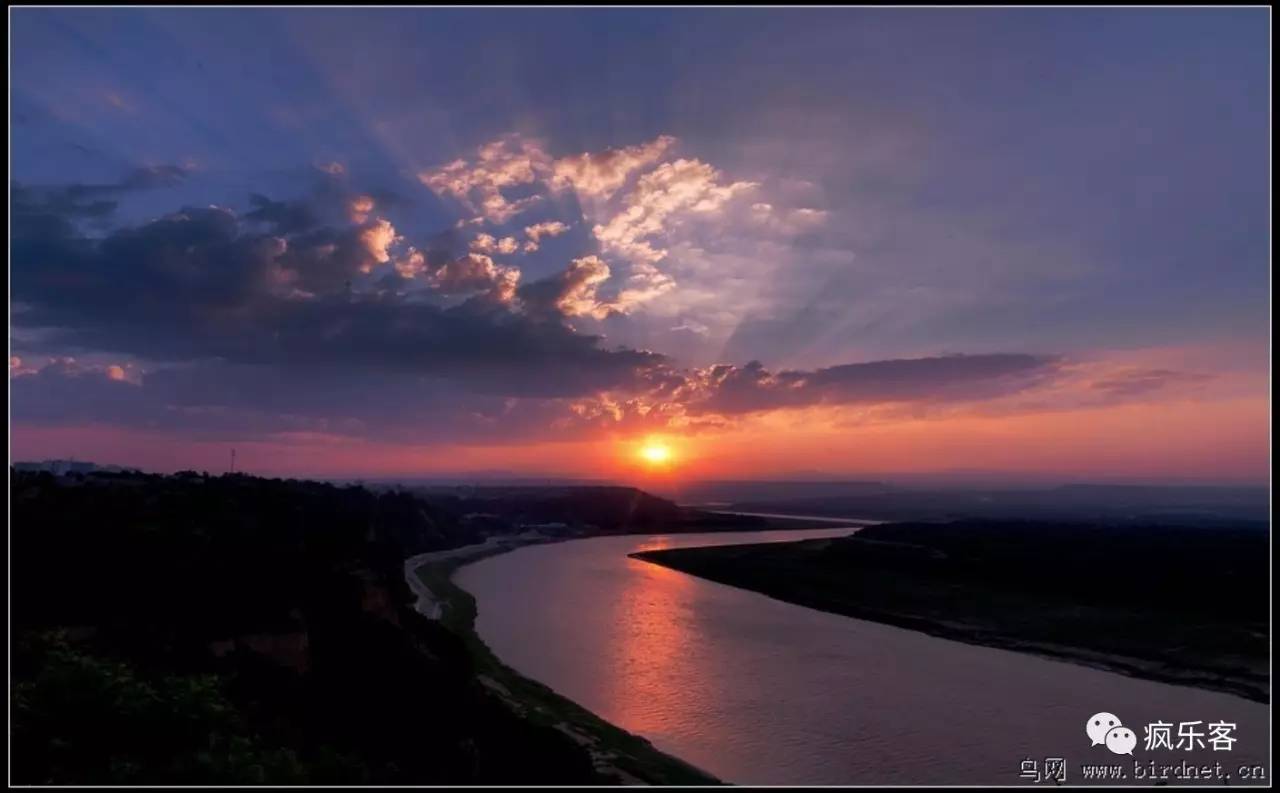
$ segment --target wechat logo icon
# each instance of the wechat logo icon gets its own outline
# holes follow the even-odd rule
[[[1090,717],[1086,724],[1086,733],[1091,741],[1091,746],[1105,745],[1107,749],[1116,754],[1127,754],[1131,756],[1136,744],[1136,736],[1132,731],[1124,727],[1117,716],[1108,712],[1099,712]]]

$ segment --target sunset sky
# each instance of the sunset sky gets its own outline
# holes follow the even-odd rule
[[[242,469],[267,475],[420,476],[483,471],[615,478],[800,476],[975,471],[1081,479],[1265,482],[1269,466],[1269,15],[1265,9],[855,10],[18,9],[11,11],[11,458],[69,457],[162,470],[225,470],[233,446]]]

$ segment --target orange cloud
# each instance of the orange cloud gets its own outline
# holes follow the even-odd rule
[[[490,257],[482,254],[470,253],[464,256],[445,263],[431,272],[431,284],[443,294],[461,294],[479,292],[486,292],[500,302],[507,303],[513,299],[520,274],[519,269],[497,265]]]
[[[569,225],[559,221],[547,221],[524,227],[524,231],[527,239],[523,247],[524,252],[533,252],[538,250],[542,239],[558,236],[568,231]]]
[[[798,414],[762,416],[744,424],[689,435],[667,435],[680,445],[680,478],[748,478],[814,470],[851,477],[975,470],[1015,477],[1032,473],[1065,481],[1168,478],[1250,483],[1265,482],[1269,466],[1268,422],[1270,402],[1262,396],[1209,403],[1134,404],[1020,416],[958,418],[945,421],[909,420],[841,428],[824,407]],[[647,432],[640,429],[553,441],[513,443],[410,445],[342,437],[251,438],[236,442],[239,462],[249,473],[294,476],[400,475],[409,470],[422,475],[498,468],[520,472],[629,480],[635,477],[634,446]],[[223,471],[227,458],[227,443],[197,441],[174,435],[99,426],[42,427],[14,424],[11,451],[16,459],[75,456],[162,471],[188,468]]]
[[[594,198],[607,198],[621,187],[633,173],[658,161],[677,142],[673,136],[663,135],[648,143],[616,149],[609,149],[595,154],[587,152],[555,160],[551,184],[558,188],[572,186],[579,194]]]
[[[361,272],[369,272],[374,262],[380,264],[389,262],[391,258],[388,249],[400,239],[391,223],[384,219],[379,218],[368,227],[361,231],[359,239],[371,260],[361,264],[360,268]]]
[[[438,194],[451,196],[472,211],[480,212],[490,222],[502,224],[541,198],[537,195],[517,200],[510,200],[502,193],[505,188],[533,183],[542,174],[549,172],[550,160],[539,144],[516,135],[509,135],[478,147],[474,161],[459,159],[439,168],[422,171],[418,175],[420,181]]]
[[[359,195],[352,198],[349,202],[348,206],[350,219],[353,223],[362,224],[366,222],[375,205],[373,198],[366,195]]]
[[[519,246],[518,241],[513,237],[496,238],[492,235],[485,233],[480,233],[470,244],[471,250],[479,253],[490,254],[496,253],[509,254],[516,252]]]
[[[610,312],[610,307],[600,302],[597,297],[597,288],[610,277],[610,269],[604,261],[595,256],[587,256],[573,260],[563,276],[562,289],[555,302],[556,307],[567,316],[582,316],[586,315],[602,318]]]

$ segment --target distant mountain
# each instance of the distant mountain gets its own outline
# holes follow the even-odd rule
[[[348,483],[359,483],[366,486],[380,487],[397,486],[416,488],[500,487],[603,486],[617,484],[609,480],[555,476],[534,476],[512,472],[494,471],[431,476],[385,477],[364,478],[356,477],[333,480]]]
[[[48,472],[56,475],[75,474],[84,474],[96,472],[118,473],[139,470],[135,468],[67,459],[53,459],[40,461],[21,461],[12,463],[14,470],[24,472]]]
[[[652,531],[674,532],[707,530],[763,528],[762,522],[733,516],[713,515],[679,506],[673,502],[631,487],[592,485],[537,486],[529,485],[463,485],[407,488],[409,492],[454,515],[465,522],[485,522],[495,520],[520,530],[535,529],[545,534],[613,534]]]
[[[659,494],[691,506],[722,504],[744,500],[829,498],[891,492],[895,489],[890,485],[876,481],[819,480],[712,480],[671,486],[666,488],[652,488]]]
[[[1037,489],[887,489],[883,491],[805,498],[760,496],[732,502],[733,510],[889,520],[954,520],[976,518],[1034,520],[1085,521],[1132,524],[1151,523],[1171,523],[1181,525],[1234,522],[1265,527],[1270,515],[1268,489],[1260,487],[1220,487],[1198,486],[1173,487],[1081,484]]]

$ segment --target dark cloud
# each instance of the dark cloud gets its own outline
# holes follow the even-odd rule
[[[357,379],[329,370],[207,362],[156,369],[135,381],[113,378],[109,367],[62,359],[10,378],[13,414],[32,425],[104,424],[157,432],[177,432],[194,439],[228,441],[306,433],[386,442],[413,443],[486,440],[509,441],[535,437],[567,412],[563,400],[533,399],[470,393],[464,400],[448,382],[426,378],[409,378],[390,373],[370,373]]]
[[[51,186],[36,186],[13,183],[11,187],[11,210],[16,226],[23,223],[36,223],[50,225],[78,220],[103,221],[115,212],[120,195],[128,192],[175,186],[182,183],[190,172],[177,164],[136,167],[117,182],[93,184],[85,183]]]
[[[11,209],[14,218],[19,224],[37,222],[64,222],[76,219],[101,220],[114,213],[119,201],[104,197],[107,193],[97,192],[90,188],[47,188],[31,187],[16,183],[11,186]]]
[[[252,195],[245,215],[219,207],[187,207],[143,224],[91,235],[77,226],[91,192],[68,190],[73,202],[47,202],[14,229],[10,247],[15,326],[29,354],[135,361],[130,370],[58,360],[44,368],[11,373],[14,418],[26,422],[100,422],[222,438],[281,433],[322,433],[403,442],[492,438],[506,441],[587,427],[715,426],[744,413],[810,405],[982,399],[1017,392],[1055,374],[1055,359],[1022,354],[957,356],[851,364],[810,371],[768,371],[760,363],[685,371],[655,352],[603,345],[600,337],[576,331],[565,318],[607,314],[612,303],[596,294],[609,268],[595,255],[576,259],[562,272],[516,289],[519,272],[482,255],[444,256],[454,235],[404,241],[364,192],[319,192],[294,202]],[[175,171],[152,170],[124,180],[139,187],[177,178]]]
[[[321,295],[345,290],[352,279],[386,261],[385,246],[377,244],[370,236],[383,236],[392,233],[384,221],[373,220],[357,225],[342,227],[327,226],[310,230],[295,236],[274,237],[279,241],[279,249],[273,258],[272,264],[280,288],[300,290],[310,295]]]
[[[327,226],[288,236],[258,231],[227,209],[190,207],[135,228],[118,229],[101,238],[84,236],[69,223],[16,227],[11,251],[14,300],[23,306],[14,323],[28,329],[39,328],[47,352],[102,351],[161,361],[217,360],[290,369],[334,367],[344,376],[362,377],[372,370],[455,379],[460,387],[510,395],[570,395],[631,385],[638,370],[662,362],[662,356],[636,350],[603,350],[597,337],[578,333],[563,324],[532,317],[500,301],[471,299],[452,306],[437,299],[462,289],[458,281],[442,292],[427,284],[401,291],[350,287],[370,266],[391,263],[378,261],[390,225],[378,219],[343,227]]]
[[[320,224],[319,216],[310,201],[275,201],[265,196],[254,193],[249,198],[252,209],[244,215],[246,220],[263,223],[276,233],[291,234],[311,229]]]
[[[117,231],[100,238],[86,237],[66,222],[15,227],[11,244],[11,275],[14,300],[27,308],[16,324],[49,328],[52,340],[63,339],[71,346],[144,355],[157,346],[179,351],[219,322],[219,317],[234,311],[264,291],[271,254],[271,238],[236,235],[237,219],[227,209],[189,208],[139,227]]]
[[[702,371],[685,386],[687,409],[692,413],[739,414],[783,408],[827,404],[867,404],[924,401],[958,401],[984,399],[1022,391],[1057,374],[1057,358],[1024,354],[990,354],[986,355],[958,355],[849,364],[808,371],[781,371],[773,374],[756,361],[740,366],[720,365]]]
[[[245,220],[260,224],[274,234],[289,235],[335,225],[342,225],[351,218],[353,201],[359,199],[367,203],[367,213],[412,207],[414,202],[399,192],[385,187],[356,192],[344,171],[333,173],[321,169],[313,172],[309,189],[303,196],[286,200],[275,200],[260,193],[252,193],[249,197],[250,209],[243,214]]]
[[[481,292],[500,302],[509,302],[515,294],[515,285],[520,273],[517,269],[499,266],[489,255],[471,253],[446,262],[428,271],[434,286],[444,294],[470,294]]]
[[[148,189],[177,186],[185,181],[189,173],[189,169],[176,165],[156,165],[154,166],[145,166],[134,169],[119,185],[120,189]]]

